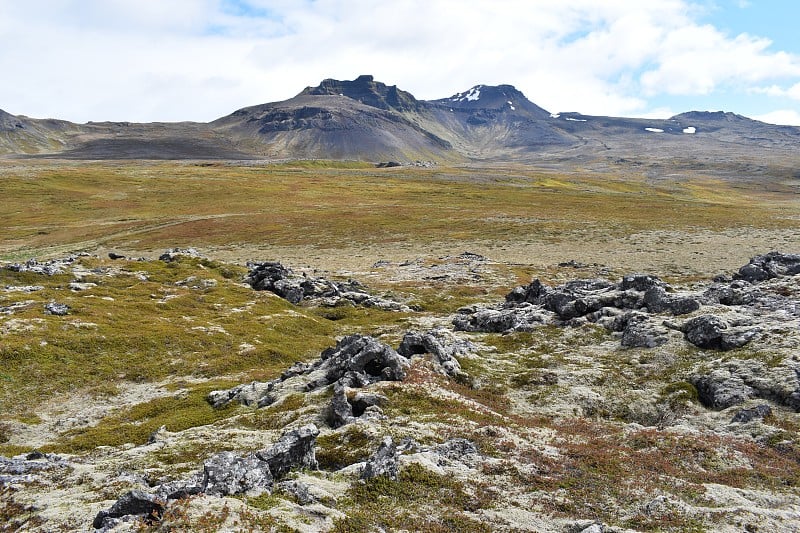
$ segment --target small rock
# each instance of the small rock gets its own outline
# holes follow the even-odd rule
[[[268,463],[253,453],[244,457],[240,457],[231,452],[222,452],[205,461],[203,470],[204,476],[202,484],[204,493],[216,496],[225,496],[243,493],[250,493],[254,495],[271,491],[273,482],[273,477]]]
[[[277,442],[270,447],[256,453],[257,458],[268,464],[273,476],[277,479],[281,478],[293,468],[305,468],[316,470],[318,466],[315,454],[316,439],[319,434],[318,428],[314,424],[309,424],[284,433]]]
[[[71,309],[69,305],[52,302],[45,304],[44,308],[45,310],[45,314],[59,316],[63,316],[68,314]]]
[[[398,452],[391,437],[386,435],[381,442],[377,451],[370,458],[366,463],[362,472],[360,478],[365,480],[383,476],[393,480],[397,480],[398,468]]]
[[[746,423],[756,419],[763,419],[772,414],[772,410],[770,406],[766,404],[762,404],[760,405],[746,409],[742,409],[735,414],[731,421],[733,423]]]
[[[134,515],[157,519],[163,514],[164,508],[163,502],[154,496],[139,490],[134,490],[125,494],[116,501],[108,510],[99,512],[94,519],[93,526],[96,529],[103,528],[107,519],[114,519],[129,515]]]

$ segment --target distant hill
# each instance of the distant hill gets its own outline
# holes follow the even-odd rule
[[[651,166],[668,165],[699,169],[724,166],[732,172],[745,168],[757,173],[771,166],[796,167],[800,136],[800,128],[767,124],[731,113],[691,111],[662,120],[593,116],[572,112],[552,113],[529,101],[524,94],[511,85],[478,85],[449,97],[429,101],[417,100],[412,94],[363,74],[352,81],[328,79],[288,100],[243,108],[209,123],[89,123],[80,125],[64,121],[16,116],[0,110],[0,155],[92,159],[324,159],[412,162],[418,160],[442,162],[497,161],[601,166],[637,162]]]

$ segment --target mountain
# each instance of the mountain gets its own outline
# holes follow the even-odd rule
[[[412,94],[363,74],[351,81],[325,79],[317,86],[307,87],[290,100],[245,107],[209,123],[150,123],[104,122],[79,125],[64,121],[32,119],[0,111],[0,155],[92,159],[351,159],[371,161],[519,162],[576,167],[610,168],[622,164],[649,165],[655,174],[670,166],[695,169],[724,168],[726,172],[764,172],[777,165],[787,172],[796,166],[796,155],[800,142],[800,128],[767,124],[731,113],[690,111],[665,119],[643,119],[584,115],[576,112],[552,113],[538,106],[512,85],[478,85],[449,97],[433,100],[418,100]]]

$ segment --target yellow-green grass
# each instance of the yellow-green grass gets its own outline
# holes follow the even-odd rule
[[[77,293],[69,290],[70,275],[47,276],[0,269],[0,287],[36,284],[46,288],[29,294],[18,292],[0,293],[0,308],[22,302],[27,305],[0,320],[0,420],[26,416],[38,403],[61,393],[80,390],[99,397],[116,394],[116,384],[166,381],[187,377],[202,381],[231,375],[239,379],[272,379],[296,361],[316,358],[322,349],[334,344],[337,336],[354,332],[370,333],[374,328],[401,328],[407,314],[376,310],[348,308],[329,310],[295,306],[270,293],[254,291],[240,281],[247,269],[194,258],[167,263],[159,261],[113,261],[81,258],[78,265],[98,272],[82,279],[97,286]],[[68,316],[46,315],[44,305],[52,301],[71,306]],[[327,315],[337,310],[335,318]]]
[[[369,246],[399,242],[427,243],[530,239],[553,243],[572,233],[598,230],[607,235],[625,235],[637,230],[747,227],[800,227],[794,184],[776,179],[732,182],[697,175],[667,182],[654,182],[635,174],[563,174],[525,168],[434,168],[376,169],[357,164],[301,162],[259,166],[197,165],[182,163],[52,163],[0,165],[0,217],[7,222],[0,243],[0,257],[12,259],[99,246],[156,251],[173,245],[228,247],[240,244],[307,245],[325,249],[354,245]]]

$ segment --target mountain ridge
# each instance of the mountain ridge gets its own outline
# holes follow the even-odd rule
[[[761,156],[767,149],[780,161],[790,161],[800,142],[800,127],[770,125],[730,112],[689,111],[664,119],[595,116],[576,113],[552,113],[535,104],[512,85],[478,85],[445,98],[419,101],[412,93],[374,79],[372,75],[361,75],[352,80],[323,79],[318,86],[308,86],[291,99],[241,108],[210,122],[142,123],[120,122],[93,122],[79,124],[51,119],[33,119],[0,111],[0,156],[65,158],[72,159],[336,159],[459,162],[565,162],[601,164],[634,156],[649,161],[680,160],[690,162],[734,155]]]

